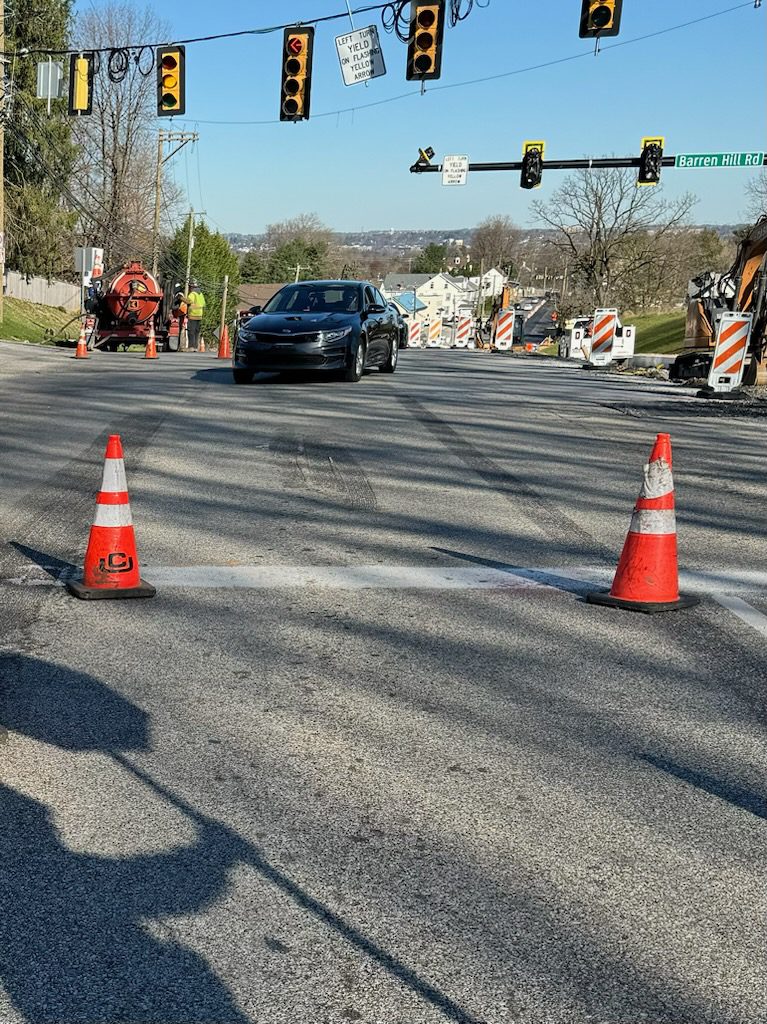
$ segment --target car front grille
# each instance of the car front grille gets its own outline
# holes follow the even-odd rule
[[[289,344],[316,343],[319,335],[315,332],[304,334],[276,334],[256,333],[254,337],[245,340],[253,340],[260,344],[264,344],[273,345],[278,344],[282,345]]]

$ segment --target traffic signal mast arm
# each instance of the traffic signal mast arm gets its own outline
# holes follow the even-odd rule
[[[640,157],[630,157],[586,158],[567,160],[552,160],[547,158],[542,160],[542,170],[596,169],[601,168],[640,168]],[[516,161],[469,163],[468,171],[520,171],[524,165],[521,159]],[[417,162],[410,167],[411,173],[436,173],[442,171],[442,164],[436,164]],[[661,161],[661,167],[672,167],[675,163],[675,156],[664,156]]]

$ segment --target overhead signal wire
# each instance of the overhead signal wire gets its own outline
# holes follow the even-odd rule
[[[588,49],[577,53],[514,69],[496,74],[458,82],[430,86],[426,93],[466,87],[537,71],[589,57],[593,57],[593,49]],[[753,8],[753,0],[747,0],[734,6],[673,25],[611,44],[603,44],[600,48],[600,53],[619,47],[633,45],[660,36],[687,28],[747,8]],[[365,110],[405,99],[423,95],[420,88],[371,102],[329,111],[312,112],[312,120]],[[248,120],[197,120],[193,123],[202,125],[263,126],[282,124],[278,119]]]
[[[265,35],[283,31],[296,25],[316,25],[349,17],[349,10],[345,9],[341,12],[267,26],[172,40],[177,45],[186,45],[256,35]],[[166,39],[159,42],[130,44],[120,47],[75,48],[63,49],[33,48],[2,54],[4,58],[9,59],[15,56],[27,56],[40,55],[63,56],[82,53],[85,48],[90,52],[110,54],[119,51],[139,51],[156,48],[166,44],[170,41]],[[352,9],[351,14],[355,15],[378,11],[383,13],[387,9],[400,6],[404,0],[395,2],[380,2]],[[122,58],[117,58],[117,69],[121,66]],[[451,0],[451,5],[456,8],[456,0]],[[458,8],[467,1],[459,0]],[[464,14],[462,18],[458,18],[454,24],[468,15]],[[471,6],[476,0],[468,0]],[[477,0],[478,6],[486,6]]]

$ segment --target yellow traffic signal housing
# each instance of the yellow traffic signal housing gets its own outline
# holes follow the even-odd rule
[[[622,0],[582,0],[582,6],[579,35],[582,38],[615,36],[619,34],[622,5]]]
[[[280,120],[294,122],[310,118],[310,103],[314,30],[313,26],[296,26],[285,29],[282,56],[280,116]]]
[[[156,52],[157,86],[157,116],[163,117],[183,115],[185,111],[185,47],[181,45],[159,47]]]
[[[406,79],[423,81],[440,78],[441,73],[442,51],[445,17],[445,0],[412,0],[408,44]]]
[[[70,116],[80,116],[92,114],[93,96],[93,85],[95,62],[94,52],[85,52],[78,54],[72,54],[70,58],[68,112]]]
[[[644,137],[641,142],[642,149],[640,155],[640,163],[637,180],[637,185],[657,185],[660,180],[663,152],[665,137]]]
[[[520,187],[527,189],[538,188],[541,184],[543,165],[543,160],[545,152],[545,141],[541,140],[523,142],[522,165],[520,179]]]

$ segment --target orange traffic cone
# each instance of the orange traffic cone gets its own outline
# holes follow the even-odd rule
[[[68,591],[80,599],[114,599],[155,596],[155,588],[141,580],[125,474],[120,435],[110,435],[107,444],[101,489],[97,497],[96,515],[90,533],[84,564],[83,582],[67,582]]]
[[[153,320],[150,324],[149,333],[144,356],[145,359],[155,359],[159,358],[156,347],[156,338]]]
[[[220,336],[217,357],[219,359],[231,359],[231,349],[227,324],[224,324]]]
[[[198,352],[201,353],[206,353],[206,348],[204,338],[200,333]]]
[[[678,585],[677,546],[670,434],[658,434],[649,462],[644,468],[644,480],[636,504],[628,533],[609,594],[591,593],[587,595],[588,602],[650,613],[690,607],[699,603],[698,597],[680,595]]]
[[[85,359],[89,358],[89,355],[87,347],[86,333],[84,321],[81,321],[80,330],[75,355],[75,359]]]

